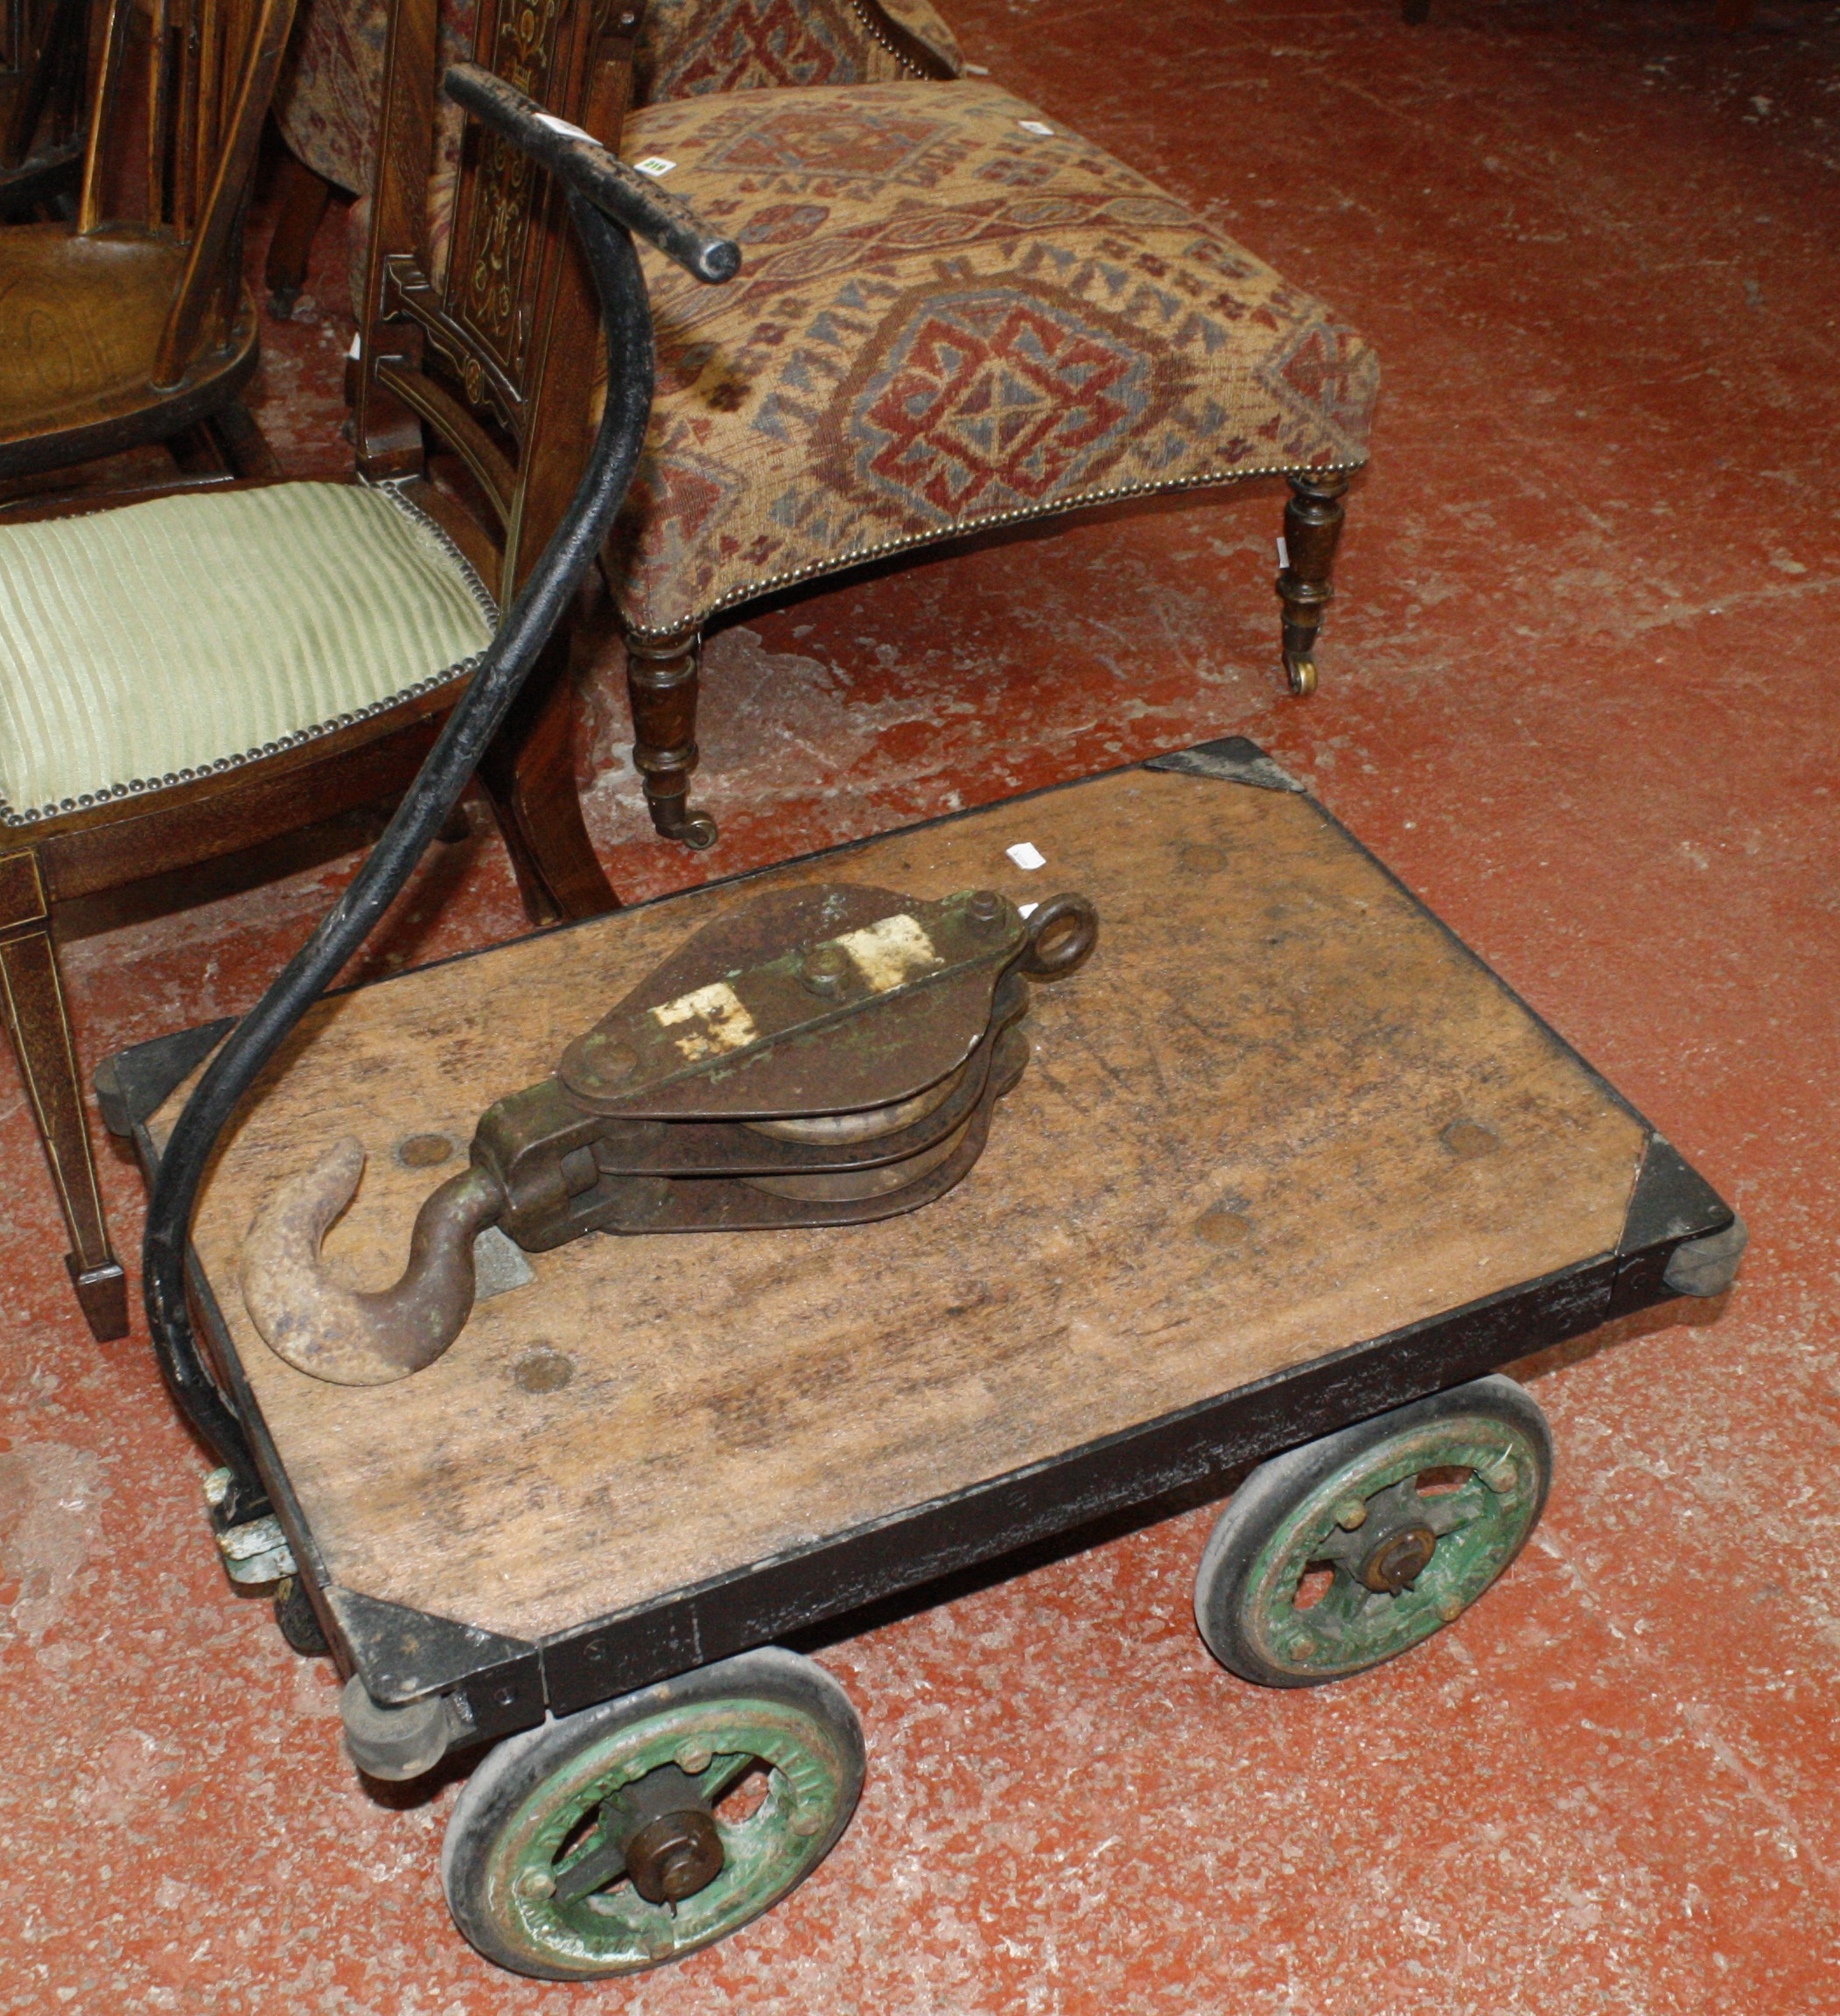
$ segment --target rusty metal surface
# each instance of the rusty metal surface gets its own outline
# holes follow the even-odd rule
[[[871,886],[823,886],[810,891],[778,892],[705,929],[564,1052],[557,1074],[570,1096],[588,1110],[633,1117],[765,1119],[880,1107],[915,1096],[961,1065],[987,1022],[997,977],[1027,947],[1031,933],[1013,905],[989,892],[967,892],[929,903]]]
[[[365,1293],[335,1280],[322,1266],[319,1252],[325,1233],[354,1197],[367,1158],[361,1143],[349,1137],[336,1143],[312,1167],[280,1186],[250,1225],[238,1278],[245,1306],[269,1348],[297,1368],[338,1385],[374,1385],[393,1382],[434,1362],[460,1333],[476,1294],[472,1241],[504,1208],[504,1192],[489,1172],[476,1166],[447,1180],[425,1200],[415,1222],[408,1263],[397,1284],[387,1290]]]
[[[492,1227],[529,1251],[544,1251],[593,1232],[631,1235],[780,1228],[870,1222],[934,1200],[964,1176],[983,1148],[993,1106],[1021,1078],[1028,1052],[1014,1028],[1027,1009],[1025,975],[1045,982],[1078,970],[1096,943],[1097,917],[1084,899],[1063,895],[1039,906],[1034,923],[990,890],[925,902],[870,886],[773,892],[696,934],[564,1053],[556,1074],[495,1102],[479,1119],[466,1171],[437,1187],[417,1212],[407,1267],[391,1289],[364,1293],[328,1275],[319,1256],[325,1233],[354,1197],[366,1159],[361,1144],[347,1138],[277,1189],[251,1224],[238,1271],[245,1306],[265,1343],[292,1367],[336,1384],[389,1384],[431,1364],[461,1334],[476,1298],[474,1238]],[[436,1166],[447,1154],[445,1137],[422,1132],[398,1144],[404,1166]]]

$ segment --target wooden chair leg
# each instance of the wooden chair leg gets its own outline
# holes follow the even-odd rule
[[[554,639],[479,766],[479,776],[512,861],[521,899],[533,923],[542,924],[600,915],[620,906],[595,854],[583,819],[575,773],[575,693],[568,666],[567,640]]]
[[[35,857],[29,850],[0,858],[0,1001],[73,1250],[66,1261],[84,1316],[98,1341],[121,1337],[128,1331],[126,1278],[110,1244],[79,1082],[74,1049],[50,932],[50,919]]]
[[[280,189],[277,220],[266,255],[264,278],[271,313],[280,319],[289,319],[304,286],[312,244],[332,195],[331,184],[290,153],[284,155],[280,170]]]
[[[696,737],[702,640],[699,630],[689,629],[660,637],[628,636],[626,644],[627,684],[634,733],[633,760],[643,779],[647,807],[656,832],[700,850],[711,846],[718,836],[717,824],[708,814],[688,807],[689,783],[700,759]]]
[[[229,482],[234,476],[226,449],[206,422],[199,421],[167,438],[164,444],[181,475],[204,482]]]
[[[1333,565],[1344,518],[1344,497],[1350,479],[1345,473],[1290,476],[1291,495],[1284,517],[1286,563],[1277,578],[1276,587],[1283,606],[1283,659],[1291,692],[1302,696],[1314,692],[1318,680],[1313,653],[1324,612],[1333,598]]]
[[[278,480],[283,474],[281,465],[245,402],[235,398],[214,412],[206,424],[220,446],[237,478]]]

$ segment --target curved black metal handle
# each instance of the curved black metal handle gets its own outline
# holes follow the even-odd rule
[[[608,218],[646,240],[699,280],[717,284],[733,276],[742,262],[739,246],[703,225],[686,202],[621,161],[585,132],[558,119],[493,73],[472,62],[451,66],[443,76],[445,93],[484,123],[514,143]]]
[[[579,190],[574,168],[559,168],[601,308],[608,352],[607,398],[587,466],[570,505],[395,815],[359,872],[310,937],[213,1058],[172,1130],[154,1181],[143,1248],[143,1298],[154,1344],[170,1389],[198,1432],[231,1472],[240,1516],[254,1516],[266,1502],[248,1437],[200,1355],[187,1306],[184,1264],[191,1219],[202,1179],[223,1129],[260,1072],[381,918],[448,816],[598,550],[624,500],[643,444],[654,388],[654,356],[650,311],[639,261],[626,231]],[[522,116],[510,133],[522,144]]]

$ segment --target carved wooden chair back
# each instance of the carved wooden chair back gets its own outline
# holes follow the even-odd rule
[[[445,260],[431,247],[428,192],[439,144],[437,0],[393,0],[385,74],[356,412],[358,467],[371,480],[411,480],[417,500],[447,528],[504,602],[516,592],[563,514],[584,464],[596,398],[596,313],[591,284],[558,193],[525,155],[480,126],[467,128]],[[565,5],[557,0],[482,0],[475,31],[476,60],[574,124],[619,123],[606,92],[623,88],[631,47],[603,4]],[[439,438],[431,454],[423,428]]]
[[[84,234],[125,226],[190,247],[155,360],[154,383],[175,383],[199,350],[222,343],[239,304],[241,226],[261,130],[292,22],[296,0],[109,0],[81,185],[77,229]]]

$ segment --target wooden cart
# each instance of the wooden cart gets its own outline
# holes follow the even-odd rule
[[[855,1718],[822,1670],[770,1646],[799,1628],[1165,1493],[1235,1494],[1200,1565],[1197,1617],[1222,1662],[1254,1680],[1309,1685],[1416,1644],[1479,1595],[1524,1541],[1543,1502],[1550,1445],[1536,1407],[1495,1368],[1627,1311],[1730,1283],[1743,1229],[1678,1154],[1273,761],[1236,738],[836,850],[330,997],[310,1013],[223,1143],[195,1222],[194,1292],[220,1383],[252,1438],[276,1515],[220,1534],[234,1573],[283,1578],[297,1640],[322,1630],[343,1670],[353,1750],[372,1769],[406,1776],[455,1746],[496,1745],[461,1796],[443,1868],[466,1935],[504,1964],[557,1978],[629,1970],[703,1945],[759,1913],[814,1866],[846,1824],[863,1770]],[[486,1234],[484,1298],[448,1354],[396,1386],[341,1389],[295,1372],[256,1336],[234,1285],[239,1242],[273,1185],[344,1133],[370,1151],[365,1186],[325,1250],[359,1283],[388,1280],[430,1183],[461,1166],[479,1110],[551,1068],[561,1048],[695,929],[765,889],[822,881],[870,882],[924,898],[991,886],[1020,902],[1078,889],[1102,919],[1092,962],[1032,1002],[1030,1064],[966,1181],[920,1212],[846,1228],[584,1240],[530,1256]],[[123,1052],[102,1074],[106,1113],[150,1166],[220,1025]]]

